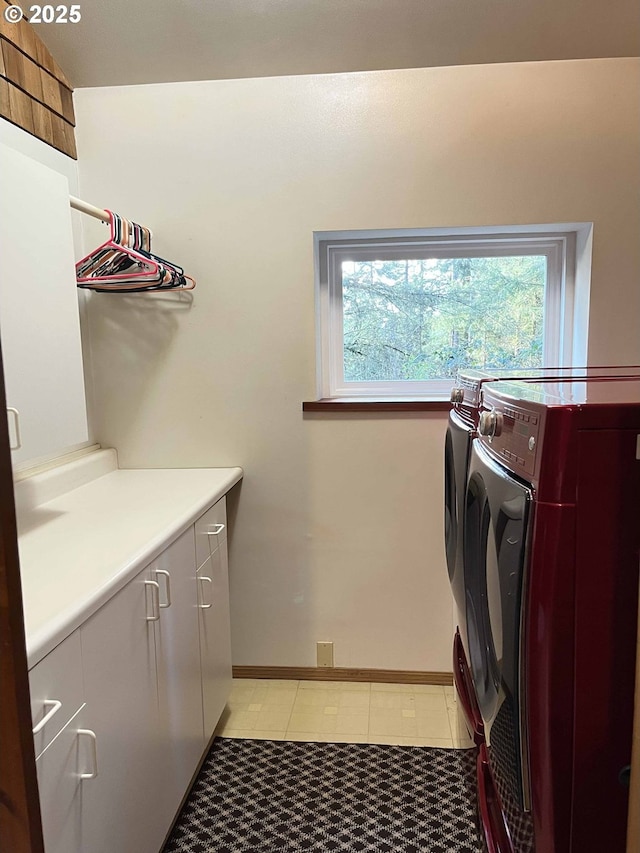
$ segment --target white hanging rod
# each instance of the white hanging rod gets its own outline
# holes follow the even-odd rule
[[[70,195],[69,199],[71,208],[79,211],[101,220],[106,223],[110,222],[109,214],[106,211]]]

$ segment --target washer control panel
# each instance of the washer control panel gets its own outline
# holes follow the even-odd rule
[[[540,424],[540,413],[520,407],[499,404],[483,411],[480,417],[479,430],[482,440],[488,443],[493,453],[505,461],[509,468],[515,472],[533,476],[535,468]]]

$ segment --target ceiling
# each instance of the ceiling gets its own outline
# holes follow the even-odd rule
[[[354,71],[503,62],[629,56],[640,56],[640,2],[636,0],[134,0],[81,0],[82,21],[77,24],[36,24],[36,29],[75,87]]]

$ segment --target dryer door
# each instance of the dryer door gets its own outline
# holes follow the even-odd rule
[[[467,489],[464,546],[466,605],[470,668],[490,750],[491,762],[500,787],[504,786],[521,808],[528,808],[528,774],[521,672],[523,600],[526,569],[526,545],[531,517],[532,491],[488,455],[478,442],[474,442],[471,451]]]

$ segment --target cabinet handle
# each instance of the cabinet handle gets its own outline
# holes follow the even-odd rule
[[[157,569],[155,572],[156,576],[159,575],[163,575],[166,579],[165,587],[166,599],[166,604],[159,604],[159,608],[167,608],[171,606],[171,596],[170,577],[170,573],[166,570]]]
[[[206,534],[210,536],[218,536],[225,528],[225,524],[220,523],[216,523],[215,526],[216,530],[212,530],[206,531]]]
[[[77,729],[77,735],[85,735],[90,737],[92,746],[92,751],[93,771],[86,773],[80,773],[80,779],[94,779],[98,774],[96,735],[92,730],[84,729]]]
[[[144,582],[145,586],[150,586],[152,589],[153,615],[149,616],[148,614],[146,617],[146,621],[158,621],[160,617],[159,584],[155,581],[145,580]]]
[[[212,585],[213,583],[212,579],[206,576],[202,576],[197,579],[202,583],[205,582]],[[206,604],[200,603],[198,606],[202,609],[208,609],[212,607],[212,603]],[[201,597],[204,601],[204,595],[201,590]]]
[[[51,706],[51,708],[40,721],[32,730],[34,735],[40,732],[45,726],[59,710],[62,706],[61,702],[57,700],[44,700],[44,706]]]
[[[19,450],[22,446],[21,437],[19,421],[19,412],[16,408],[12,407],[7,407],[7,412],[13,414],[14,418],[14,424],[16,443],[15,445],[10,446],[10,450]]]

